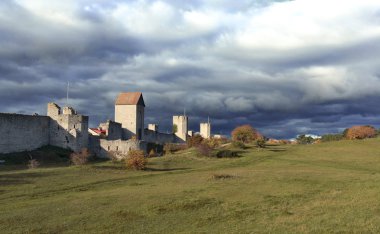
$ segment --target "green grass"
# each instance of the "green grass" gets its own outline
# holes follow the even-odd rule
[[[148,169],[144,171],[136,171],[126,170],[123,165],[110,162],[97,162],[83,167],[71,166],[61,163],[54,167],[50,164],[45,167],[30,170],[21,165],[0,165],[0,233],[199,233],[380,233],[380,138],[360,141],[344,141],[302,146],[273,146],[266,149],[247,149],[237,158],[204,158],[195,156],[194,152],[190,151],[158,158],[149,159]]]

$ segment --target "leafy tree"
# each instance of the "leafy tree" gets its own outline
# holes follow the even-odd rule
[[[344,138],[347,138],[347,133],[349,129],[350,128],[346,128],[343,132],[342,134]]]
[[[327,134],[322,136],[321,140],[322,142],[337,141],[342,140],[344,137],[343,133],[339,133],[337,134]]]
[[[192,147],[196,147],[200,145],[203,141],[204,140],[202,136],[200,135],[195,135],[193,136],[188,138],[187,141],[187,145],[189,148]]]
[[[299,135],[296,140],[297,140],[298,144],[310,144],[314,142],[314,140],[311,136],[307,136],[304,134],[300,135]]]
[[[238,141],[233,141],[232,144],[233,147],[241,149],[246,149],[246,145],[242,142]]]
[[[258,139],[256,142],[257,147],[260,148],[265,148],[266,147],[266,143],[265,139],[261,138],[263,139]]]
[[[138,170],[144,170],[147,163],[144,153],[142,150],[132,150],[128,152],[128,157],[126,161],[126,166],[131,169]]]
[[[371,138],[376,136],[376,130],[374,127],[370,126],[354,126],[348,129],[345,137],[348,139],[352,140],[353,139],[360,139]]]
[[[208,157],[212,156],[212,150],[213,150],[208,144],[204,143],[201,144],[197,146],[197,151],[199,156],[204,156]]]
[[[255,129],[252,126],[248,125],[244,125],[242,126],[236,127],[231,133],[233,141],[238,141],[244,143],[250,143],[256,140],[261,139],[264,137]]]

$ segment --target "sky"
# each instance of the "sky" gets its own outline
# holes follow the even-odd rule
[[[229,134],[234,127],[248,123],[270,138],[291,138],[299,134],[322,134],[338,132],[353,125],[367,125],[380,126],[380,0],[298,0],[288,1],[242,0],[238,1],[222,0],[193,1],[165,0],[156,1],[140,0],[64,0],[0,0],[0,112],[31,114],[35,113],[46,114],[46,103],[55,102],[63,106],[66,102],[66,85],[70,81],[70,93],[69,104],[82,114],[89,115],[91,127],[114,117],[114,102],[118,92],[143,92],[146,105],[145,123],[158,123],[163,133],[171,129],[172,116],[180,114],[186,109],[191,130],[199,131],[199,122],[204,122],[210,116],[213,134]]]

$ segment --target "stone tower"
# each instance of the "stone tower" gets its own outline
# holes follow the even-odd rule
[[[158,132],[158,128],[159,128],[158,124],[148,124],[148,129],[152,131]]]
[[[53,103],[48,103],[47,116],[50,117],[49,126],[49,144],[55,146],[72,149],[74,151],[79,151],[83,148],[88,148],[88,123],[89,121],[88,116],[79,115],[72,107],[64,107],[63,110],[57,104]]]
[[[185,142],[187,141],[188,127],[188,117],[184,115],[182,116],[173,116],[173,126],[176,126],[176,130],[175,135],[179,138],[181,143]]]
[[[208,123],[200,123],[200,135],[205,139],[210,139],[211,137],[211,126],[210,122],[206,122]]]
[[[128,92],[126,93],[120,93],[117,98],[115,104],[115,122],[122,123],[123,135],[123,139],[126,140],[130,139],[134,136],[141,141],[143,139],[144,123],[144,111],[145,105],[143,97],[141,92]]]

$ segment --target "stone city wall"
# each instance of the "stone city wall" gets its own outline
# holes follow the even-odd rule
[[[102,139],[98,137],[92,136],[90,136],[90,151],[96,155],[97,157],[104,158],[108,158],[109,151],[110,152],[118,152],[119,154],[123,154],[127,155],[130,150],[142,150],[146,153],[146,143],[142,141],[134,140],[112,140]]]
[[[8,114],[0,113],[0,153],[6,153],[28,151],[33,150],[38,148],[49,144],[49,126],[50,118],[45,116],[37,116],[14,114]]]
[[[177,141],[177,136],[176,138],[175,134],[169,134],[161,133],[156,131],[148,130],[150,129],[145,129],[144,132],[144,141],[152,143],[159,144],[163,145],[167,143],[176,143]]]
[[[63,148],[69,148],[75,151],[79,151],[83,148],[88,148],[88,117],[80,115],[69,115],[63,114],[58,116],[54,119],[51,119],[50,130],[50,143],[51,145]]]

